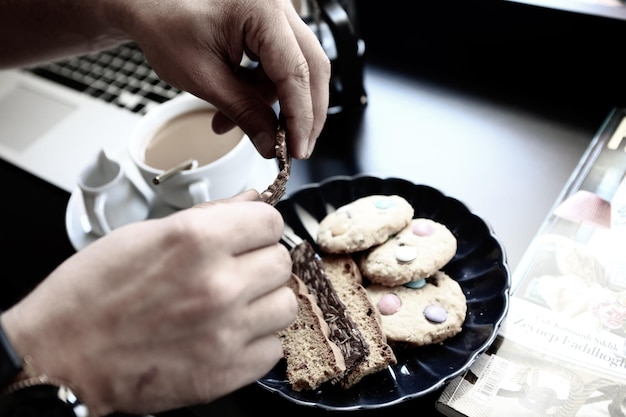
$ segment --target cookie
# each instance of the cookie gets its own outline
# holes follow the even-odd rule
[[[446,226],[430,219],[422,218],[412,219],[411,223],[386,242],[373,248],[359,258],[359,267],[364,277],[373,283],[389,286],[401,285],[427,277],[439,270],[453,258],[457,249],[457,241],[455,237]]]
[[[342,254],[362,251],[386,241],[393,235],[408,225],[413,217],[414,209],[404,198],[396,195],[370,195],[353,201],[326,215],[320,223],[316,240],[321,250],[328,253]]]
[[[420,288],[411,288],[404,286],[390,287],[374,284],[367,286],[366,291],[381,314],[381,326],[389,344],[396,345],[421,346],[440,342],[461,332],[467,309],[466,299],[460,285],[441,270],[429,277],[425,279],[425,285]]]

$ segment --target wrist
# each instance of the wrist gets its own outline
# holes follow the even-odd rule
[[[15,379],[22,371],[22,363],[20,358],[16,351],[14,350],[9,338],[5,332],[2,323],[2,316],[0,316],[0,387],[5,386]]]
[[[0,414],[4,417],[38,417],[50,415],[57,417],[96,417],[90,413],[87,407],[81,403],[69,386],[62,381],[55,380],[43,375],[35,377],[30,377],[25,374],[19,374],[15,380],[0,391]]]
[[[102,17],[108,30],[107,36],[111,39],[115,39],[119,42],[125,42],[133,39],[131,32],[133,28],[137,23],[136,13],[133,9],[135,2],[131,2],[114,0],[100,0],[98,4],[99,11],[98,15]]]
[[[30,358],[21,358],[13,346],[3,324],[3,316],[0,314],[0,415],[4,417],[22,416],[26,417],[52,414],[51,415],[67,417],[94,417],[85,405],[81,403],[68,383],[64,381],[41,374],[36,373],[30,365]]]

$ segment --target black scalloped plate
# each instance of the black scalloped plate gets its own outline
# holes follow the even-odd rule
[[[442,270],[459,282],[467,298],[467,315],[461,332],[440,344],[417,348],[394,348],[399,363],[367,377],[348,390],[326,383],[316,390],[298,392],[291,389],[285,373],[284,360],[258,382],[260,386],[298,404],[330,410],[353,410],[385,407],[432,392],[467,369],[479,355],[491,345],[507,312],[509,300],[510,276],[503,247],[489,225],[460,202],[429,186],[414,184],[406,180],[395,178],[382,179],[370,176],[360,175],[351,177],[332,177],[320,183],[303,187],[278,203],[276,207],[282,214],[286,223],[298,236],[311,242],[316,249],[315,240],[306,229],[313,222],[319,222],[328,212],[361,197],[374,194],[394,194],[402,196],[413,205],[416,217],[426,217],[446,225],[457,238],[457,254]]]

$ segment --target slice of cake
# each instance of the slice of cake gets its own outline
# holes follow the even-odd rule
[[[365,289],[361,284],[362,280],[361,273],[357,265],[350,255],[323,256],[321,261],[326,274],[340,298],[344,303],[352,318],[356,322],[369,348],[369,353],[363,361],[355,367],[348,370],[340,381],[340,385],[344,388],[349,388],[361,380],[365,376],[380,371],[397,362],[393,349],[387,344],[386,338],[381,328],[381,318],[378,310],[371,301]]]
[[[346,368],[343,356],[339,348],[329,340],[330,329],[323,318],[323,315],[314,298],[309,292],[306,285],[293,273],[288,285],[296,295],[298,303],[298,312],[296,320],[288,327],[278,332],[283,347],[284,357],[286,361],[286,374],[293,390],[298,391],[315,389],[328,380],[334,381],[343,376]]]
[[[291,256],[293,261],[292,272],[302,280],[315,299],[317,304],[322,311],[324,318],[330,329],[330,340],[338,346],[344,357],[347,373],[359,366],[366,358],[369,353],[369,348],[359,328],[351,316],[350,312],[326,275],[319,256],[317,255],[309,242],[304,241],[291,249]]]

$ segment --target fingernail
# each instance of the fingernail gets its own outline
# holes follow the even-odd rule
[[[309,157],[311,152],[310,145],[310,141],[308,138],[301,142],[300,141],[299,151],[298,153],[299,157],[305,159]]]
[[[307,153],[307,158],[311,157],[314,150],[316,144],[316,140],[311,140],[310,138],[307,142],[308,146]]]

